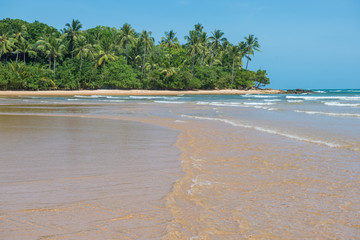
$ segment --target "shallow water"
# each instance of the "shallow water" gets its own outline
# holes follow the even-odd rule
[[[178,161],[179,151],[173,146],[177,133],[164,128],[131,122],[64,117],[22,116],[0,116],[0,152],[1,169],[0,174],[0,239],[159,239],[165,230],[164,222],[171,220],[172,216],[165,208],[164,196],[168,194],[174,181],[181,176],[180,164]]]
[[[135,97],[102,96],[62,98],[8,98],[0,100],[0,164],[0,239],[293,239],[357,239],[360,234],[360,123],[358,102],[360,93],[353,90],[320,92],[310,95],[193,96],[162,97],[158,96]]]

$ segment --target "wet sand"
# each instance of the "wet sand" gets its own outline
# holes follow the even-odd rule
[[[158,90],[75,90],[63,91],[59,90],[49,91],[0,91],[0,96],[10,96],[14,97],[21,96],[72,96],[76,95],[83,96],[99,95],[110,96],[130,96],[128,95],[137,96],[154,96],[158,95],[167,96],[180,95],[184,94],[189,95],[205,95],[209,94],[218,95],[227,95],[260,94],[277,94],[281,92],[280,90],[245,90],[227,89],[222,90],[198,90],[180,91]]]
[[[172,216],[166,208],[165,196],[170,192],[173,182],[181,176],[179,152],[173,145],[178,133],[158,126],[152,126],[142,123],[115,120],[35,116],[0,116],[0,164],[0,239],[8,240],[39,239],[160,239],[164,234],[166,227],[164,223],[171,220]]]
[[[140,104],[125,103],[121,104],[83,105],[66,105],[62,108],[44,104],[24,106],[0,106],[0,132],[1,164],[6,167],[0,170],[0,238],[9,239],[264,239],[357,239],[360,233],[360,178],[358,164],[359,154],[350,150],[333,148],[239,127],[219,121],[209,121],[205,118],[177,118],[177,113],[186,114],[200,113],[205,116],[215,111],[212,107],[188,105]]]

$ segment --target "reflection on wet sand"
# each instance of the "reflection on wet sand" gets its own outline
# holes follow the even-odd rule
[[[172,146],[178,133],[163,128],[132,122],[76,118],[28,116],[0,116],[0,132],[1,166],[0,183],[1,201],[0,224],[0,239],[159,239],[165,230],[164,222],[171,220],[171,215],[165,208],[164,198],[171,189],[171,185],[181,174],[178,159],[178,150]]]

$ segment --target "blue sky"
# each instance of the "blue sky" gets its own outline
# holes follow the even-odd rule
[[[205,31],[209,33],[215,29],[221,29],[230,42],[236,44],[249,34],[253,34],[258,37],[262,52],[256,54],[249,66],[251,70],[266,69],[272,82],[270,87],[275,88],[360,88],[360,0],[224,0],[220,1],[208,0],[169,0],[151,1],[141,0],[137,1],[109,0],[98,1],[88,0],[65,0],[61,1],[37,0],[22,0],[10,1],[0,0],[0,18],[18,18],[31,22],[37,20],[60,29],[75,19],[80,20],[85,29],[101,25],[120,28],[127,21],[139,32],[144,29],[152,31],[157,43],[165,32],[174,29],[180,41],[184,42],[184,38],[197,22],[203,24]]]

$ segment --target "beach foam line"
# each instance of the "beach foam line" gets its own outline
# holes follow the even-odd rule
[[[330,106],[348,107],[359,107],[360,105],[360,103],[355,104],[353,103],[348,103],[332,102],[325,102],[323,101],[324,104]]]
[[[104,95],[92,95],[88,96],[84,95],[74,95],[75,98],[104,98],[108,97]]]
[[[266,99],[263,101],[268,102],[278,102],[283,100],[280,99]]]
[[[262,102],[258,103],[254,103],[248,102],[250,103],[238,102],[203,102],[199,101],[195,104],[202,105],[218,106],[223,107],[238,107],[251,108],[262,109],[272,111],[279,110],[281,109],[277,108],[267,107],[267,106],[276,104],[274,103],[267,102],[263,103]]]
[[[203,105],[220,106],[237,107],[239,107],[243,106],[243,104],[238,102],[209,102],[199,101],[195,103],[199,105]]]
[[[106,96],[107,99],[127,99],[127,97],[121,96]]]
[[[169,99],[167,100],[174,99],[178,99],[181,97],[162,96],[129,96],[130,99],[139,99],[139,100],[143,99],[147,100],[148,99]]]
[[[227,106],[234,107],[232,106],[239,107],[258,106],[269,105],[273,105],[276,103],[266,102],[207,102],[199,101],[195,103],[199,105],[204,105],[221,106]]]
[[[125,100],[119,99],[115,99],[113,100],[99,100],[99,102],[116,103],[123,102],[125,102]]]
[[[348,97],[342,96],[286,96],[287,99],[295,99],[312,100],[327,100],[325,99],[332,100],[347,100],[351,101],[355,100],[360,100],[360,96],[352,96]]]
[[[287,100],[288,103],[299,103],[304,102],[304,100]]]
[[[311,111],[295,110],[294,111],[294,112],[303,113],[314,115],[314,114],[323,115],[331,116],[346,117],[353,117],[360,118],[360,114],[345,113],[341,113],[325,112]]]
[[[328,142],[324,141],[300,136],[283,132],[278,131],[271,129],[266,128],[257,126],[238,123],[234,121],[226,119],[220,118],[216,118],[204,117],[185,115],[181,115],[182,117],[196,119],[203,120],[218,121],[226,123],[236,127],[240,127],[254,129],[263,132],[282,136],[296,140],[307,142],[324,145],[333,148],[338,148],[342,147],[344,148],[347,146],[337,144],[332,142]]]
[[[186,104],[186,102],[176,101],[161,101],[157,100],[153,102],[157,103],[170,104]]]
[[[276,98],[279,96],[269,95],[263,95],[259,94],[259,95],[246,94],[241,96],[244,98]]]
[[[242,104],[247,105],[256,105],[260,106],[265,105],[273,105],[276,103],[266,102],[245,102]]]

